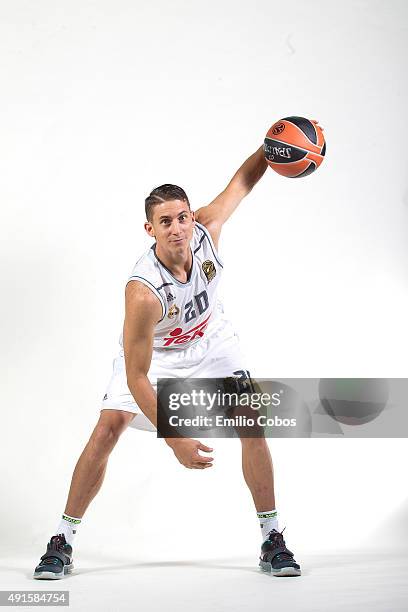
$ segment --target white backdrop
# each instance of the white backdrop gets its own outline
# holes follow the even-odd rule
[[[291,181],[268,171],[225,228],[219,249],[225,264],[224,307],[238,329],[253,374],[271,377],[406,376],[407,248],[408,197],[406,177],[407,7],[405,1],[281,2],[269,0],[200,2],[192,1],[5,1],[0,4],[0,117],[2,407],[0,540],[10,550],[41,554],[63,511],[73,467],[96,421],[123,322],[125,282],[137,257],[150,243],[143,231],[144,198],[153,187],[168,181],[184,186],[195,209],[219,194],[243,160],[259,147],[269,126],[280,117],[295,114],[318,119],[325,130],[328,154],[315,175]],[[170,558],[258,551],[260,532],[250,497],[241,475],[239,441],[215,441],[215,467],[207,472],[188,471],[178,464],[165,444],[149,433],[126,431],[112,456],[104,486],[87,513],[77,539],[78,549],[109,554],[150,556],[167,550]],[[310,440],[270,441],[275,466],[277,505],[290,549],[362,547],[384,522],[389,522],[405,501],[405,440]],[[402,519],[396,524],[395,543],[406,530]]]

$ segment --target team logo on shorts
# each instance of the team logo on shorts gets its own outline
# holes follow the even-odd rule
[[[215,266],[213,262],[209,260],[203,261],[202,268],[209,284],[216,274],[216,270]]]
[[[178,315],[180,311],[180,309],[174,304],[169,310],[168,314],[168,318],[172,319]]]

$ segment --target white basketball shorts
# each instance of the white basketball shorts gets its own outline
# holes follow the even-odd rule
[[[246,370],[246,361],[242,354],[238,337],[229,321],[222,316],[209,324],[204,337],[192,346],[184,349],[153,349],[152,361],[148,374],[148,378],[157,393],[157,378],[217,378],[233,376],[234,372]],[[135,418],[131,421],[130,426],[138,429],[155,432],[155,428],[137,405],[127,385],[123,348],[113,362],[113,372],[102,403],[101,410],[110,409],[127,411],[135,414]]]

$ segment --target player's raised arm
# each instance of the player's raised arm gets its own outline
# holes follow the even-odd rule
[[[235,210],[244,197],[247,196],[255,185],[263,175],[267,167],[267,163],[264,156],[263,145],[258,150],[249,157],[236,172],[227,186],[210,204],[197,210],[195,214],[195,219],[209,230],[216,245],[216,247],[222,226],[228,219]]]

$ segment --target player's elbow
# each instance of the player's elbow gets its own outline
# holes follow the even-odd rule
[[[136,388],[137,388],[144,384],[147,379],[147,373],[141,370],[135,370],[131,368],[126,368],[126,377],[128,389],[132,392]]]

